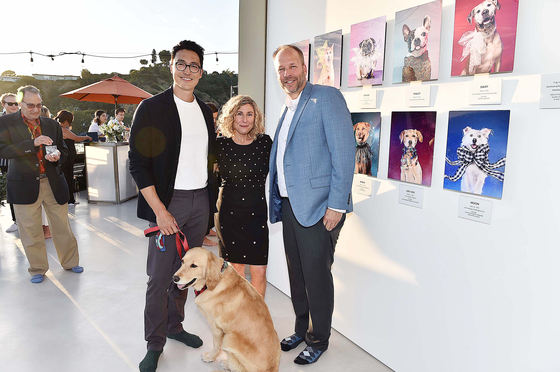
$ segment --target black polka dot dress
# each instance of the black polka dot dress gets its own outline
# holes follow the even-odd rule
[[[265,196],[265,183],[269,168],[269,159],[272,141],[268,135],[262,134],[249,145],[238,145],[230,138],[221,137],[217,139],[219,151],[218,156],[218,161],[222,183],[218,203],[218,210],[216,221],[221,257],[230,262],[234,263],[254,265],[267,265],[269,245],[267,219],[267,206]]]

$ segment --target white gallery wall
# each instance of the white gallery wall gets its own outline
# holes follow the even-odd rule
[[[432,186],[424,188],[423,210],[397,203],[400,182],[387,179],[391,111],[407,111],[403,101],[406,84],[391,85],[395,12],[425,3],[421,0],[267,0],[266,116],[267,134],[274,135],[285,95],[277,85],[271,54],[278,45],[295,42],[339,29],[343,30],[343,89],[351,112],[358,112],[357,95],[362,88],[347,88],[350,30],[352,24],[387,15],[385,82],[379,87],[377,104],[382,115],[379,171],[371,198],[354,193],[354,213],[349,215],[337,246],[333,270],[336,294],[333,327],[397,372],[495,372],[560,371],[560,319],[560,245],[557,238],[560,228],[559,196],[560,168],[560,110],[539,110],[540,74],[560,72],[560,48],[556,28],[560,11],[560,0],[520,1],[514,73],[491,75],[488,79],[503,79],[502,105],[472,106],[467,105],[468,84],[474,77],[450,77],[454,10],[454,0],[443,0],[442,28],[439,81],[424,83],[431,86],[431,106],[421,110],[437,110],[437,118]],[[442,189],[449,110],[480,110],[511,110],[506,173],[502,200],[483,198],[492,202],[492,219],[490,225],[457,218],[460,193]],[[289,290],[280,224],[271,225],[271,243],[268,276],[271,283],[289,295]],[[473,127],[483,127],[482,123],[473,123]]]

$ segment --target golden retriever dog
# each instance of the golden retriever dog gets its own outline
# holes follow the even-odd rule
[[[355,124],[354,125],[354,131],[356,142],[355,169],[355,173],[360,174],[371,175],[371,170],[373,153],[367,141],[370,133],[371,128],[371,124],[367,122],[360,122]]]
[[[418,184],[422,184],[422,169],[418,157],[416,146],[418,142],[423,142],[423,137],[420,131],[413,129],[408,129],[402,131],[399,137],[401,143],[404,145],[403,152],[401,159],[401,181],[404,181]]]
[[[173,280],[181,290],[185,290],[189,287],[193,287],[197,296],[195,302],[199,309],[206,318],[212,330],[213,336],[213,350],[202,355],[202,360],[206,362],[214,362],[223,349],[227,356],[227,361],[222,362],[220,366],[226,370],[234,372],[275,372],[279,370],[280,356],[280,342],[274,327],[271,316],[262,296],[224,260],[203,248],[191,248],[182,259],[182,266],[174,275]]]

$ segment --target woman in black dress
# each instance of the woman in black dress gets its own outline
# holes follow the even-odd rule
[[[54,119],[59,122],[62,129],[64,142],[68,148],[68,156],[66,161],[61,165],[61,169],[64,173],[69,190],[69,199],[68,204],[71,205],[79,204],[74,197],[74,189],[75,191],[73,172],[74,161],[76,156],[75,141],[91,140],[91,137],[87,136],[78,136],[71,131],[71,127],[74,117],[72,113],[66,110],[60,110]]]
[[[249,96],[235,96],[229,100],[223,108],[219,119],[218,162],[222,182],[217,206],[216,223],[221,257],[230,262],[239,274],[244,277],[245,265],[250,265],[251,283],[264,298],[266,289],[266,273],[269,246],[267,218],[267,206],[265,196],[265,183],[269,168],[269,159],[272,141],[264,132],[263,116],[256,104]]]

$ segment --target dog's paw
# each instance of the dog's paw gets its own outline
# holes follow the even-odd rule
[[[204,353],[201,356],[201,358],[204,362],[209,363],[215,361],[219,353],[213,352],[215,351],[212,351]]]
[[[219,364],[220,368],[225,371],[230,371],[230,368],[228,366],[228,362],[226,358],[225,360],[221,360]]]

